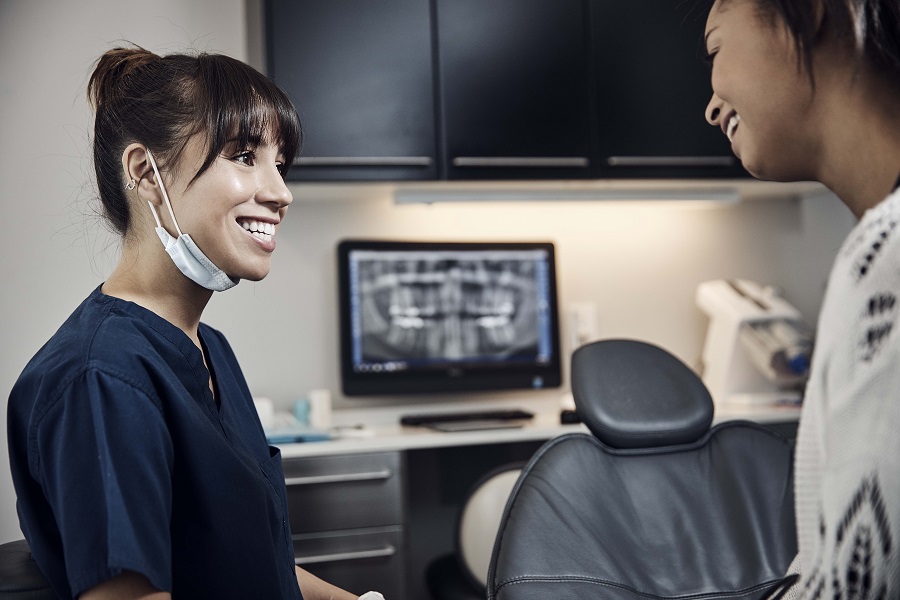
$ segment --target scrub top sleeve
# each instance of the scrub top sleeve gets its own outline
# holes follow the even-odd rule
[[[68,579],[74,596],[127,570],[141,573],[159,590],[172,591],[170,524],[172,500],[173,447],[161,410],[149,394],[121,377],[97,370],[89,370],[69,384],[58,401],[39,419],[33,441],[37,448],[31,455],[39,457],[36,474],[51,506],[61,535]]]

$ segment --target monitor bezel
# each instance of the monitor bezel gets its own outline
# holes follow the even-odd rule
[[[558,388],[562,383],[559,317],[554,243],[547,241],[408,241],[365,239],[346,239],[340,241],[337,248],[338,269],[340,374],[342,391],[345,396],[375,396],[415,394],[437,394],[449,392],[484,392],[505,390]],[[531,250],[542,249],[548,253],[548,269],[552,359],[545,365],[532,364],[520,367],[506,364],[500,367],[461,368],[455,367],[427,372],[355,373],[352,366],[352,337],[349,289],[349,257],[355,250],[402,251],[457,250]],[[540,378],[541,385],[535,386],[535,378]]]

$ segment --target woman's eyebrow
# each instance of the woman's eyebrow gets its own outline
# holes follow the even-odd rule
[[[240,136],[233,136],[229,138],[224,142],[223,147],[230,147],[246,146],[252,148],[258,147],[263,144],[263,137],[250,134],[243,144]]]

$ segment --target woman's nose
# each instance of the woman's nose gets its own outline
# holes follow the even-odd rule
[[[279,170],[273,166],[271,169],[267,169],[256,196],[258,201],[275,204],[279,208],[288,206],[293,201],[293,197],[284,180]]]
[[[714,92],[706,109],[705,114],[707,122],[711,125],[715,126],[719,125],[718,121],[722,114],[723,102]]]

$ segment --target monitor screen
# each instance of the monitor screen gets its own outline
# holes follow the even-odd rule
[[[442,392],[555,387],[561,384],[554,250],[552,243],[398,242],[394,241],[344,240],[338,246],[340,310],[342,391],[347,395],[377,395],[419,392]]]

